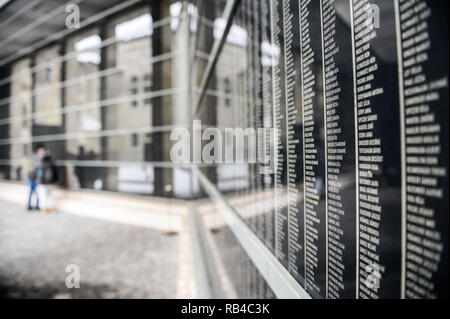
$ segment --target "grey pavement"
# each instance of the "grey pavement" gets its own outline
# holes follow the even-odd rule
[[[7,298],[175,298],[177,288],[178,236],[170,236],[160,231],[61,213],[49,214],[29,213],[19,204],[4,201],[0,201],[0,297]],[[80,289],[66,289],[65,280],[68,275],[65,271],[68,264],[77,264],[80,269]]]

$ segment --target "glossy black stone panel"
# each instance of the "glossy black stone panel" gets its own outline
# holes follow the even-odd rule
[[[215,98],[210,105],[216,112],[218,127],[274,127],[277,133],[274,174],[262,175],[257,165],[217,166],[217,185],[230,204],[279,261],[313,298],[436,298],[448,296],[448,33],[448,3],[435,1],[381,0],[260,1],[242,0],[233,19],[233,25],[213,75]],[[227,118],[227,108],[233,115]]]

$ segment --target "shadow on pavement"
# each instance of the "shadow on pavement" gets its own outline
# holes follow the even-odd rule
[[[97,286],[86,284],[81,285],[79,289],[61,289],[65,286],[59,282],[53,286],[51,285],[44,285],[38,286],[23,284],[9,284],[4,278],[0,278],[0,299],[95,299],[99,298],[104,299],[114,299],[119,297],[118,291],[106,285]]]

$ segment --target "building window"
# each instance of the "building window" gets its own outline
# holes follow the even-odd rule
[[[47,82],[50,82],[52,79],[52,66],[50,63],[46,68],[46,73],[45,78]]]
[[[146,97],[144,100],[144,104],[146,105],[150,105],[151,103],[151,98]],[[144,87],[145,94],[148,95],[151,91],[151,87],[147,86],[148,87]]]
[[[225,106],[229,107],[231,104],[231,100],[229,96],[230,96],[231,92],[231,84],[229,79],[227,77],[224,82],[225,88],[225,95],[226,93],[225,102]]]
[[[138,145],[138,135],[136,134],[132,134],[132,145],[133,147],[137,147]]]
[[[137,88],[133,88],[132,90],[131,88],[131,94],[133,97],[134,98],[132,102],[132,106],[135,107],[139,104],[138,103],[135,97],[138,93],[138,89]]]
[[[22,112],[22,125],[24,128],[27,127],[27,120],[25,118],[27,110],[27,109],[26,105],[23,105]]]

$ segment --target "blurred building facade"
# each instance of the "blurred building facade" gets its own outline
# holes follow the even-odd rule
[[[190,172],[173,166],[169,158],[169,137],[171,129],[177,125],[187,126],[189,115],[188,90],[190,81],[188,69],[190,54],[186,49],[197,23],[197,8],[188,2],[166,1],[106,1],[102,2],[78,1],[83,28],[68,30],[65,25],[67,3],[60,1],[9,1],[1,12],[3,22],[10,15],[19,15],[2,29],[2,44],[20,47],[13,51],[3,50],[1,66],[2,103],[0,154],[1,178],[22,181],[26,181],[29,158],[37,144],[43,143],[51,150],[60,170],[62,186],[161,196],[191,197]],[[14,38],[25,30],[24,41]],[[166,185],[171,185],[173,192],[168,195]],[[180,176],[181,183],[176,184],[174,176]],[[31,23],[35,28],[26,30]]]
[[[173,128],[185,127],[190,129],[194,119],[201,119],[204,125],[224,127],[234,127],[236,119],[244,110],[244,79],[248,64],[246,51],[248,47],[248,33],[240,26],[234,25],[222,55],[234,60],[233,68],[223,63],[217,65],[217,71],[209,80],[204,102],[210,104],[209,108],[196,109],[201,83],[210,64],[214,45],[222,38],[226,22],[223,16],[227,0],[208,1],[140,0],[116,1],[71,1],[79,6],[82,28],[68,30],[65,25],[67,3],[63,1],[32,1],[14,0],[7,3],[0,11],[0,21],[8,21],[8,16],[18,15],[2,28],[0,42],[7,44],[0,52],[0,179],[26,182],[32,155],[36,145],[43,143],[51,150],[61,176],[60,185],[72,189],[91,189],[152,196],[191,199],[208,197],[192,167],[173,164],[170,160],[170,134]],[[202,261],[210,266],[209,277],[214,283],[206,297],[274,297],[273,293],[257,269],[228,229],[222,229],[218,237],[213,238],[215,250],[231,252],[222,256],[225,268],[219,267],[208,257],[202,256]],[[249,187],[249,173],[247,164],[202,168],[212,181],[218,180],[221,191],[229,193]],[[192,217],[196,226],[193,232],[200,231],[211,237],[210,229],[201,216],[204,209],[213,216],[214,225],[225,226],[218,218],[216,206],[207,204]],[[233,261],[239,261],[241,271],[235,272]],[[232,286],[221,286],[222,277],[228,280]],[[18,33],[24,37],[19,40],[14,36]],[[35,26],[23,34],[30,24]],[[253,290],[255,283],[261,288]],[[201,248],[211,251],[211,246]]]
[[[204,297],[273,298],[425,298],[448,297],[448,121],[448,33],[448,3],[429,0],[406,1],[368,0],[189,0],[70,1],[80,7],[81,29],[66,29],[65,1],[9,0],[0,10],[0,178],[25,182],[28,158],[38,143],[45,143],[54,154],[62,177],[61,186],[146,195],[200,200],[189,215],[196,259],[206,280]],[[274,155],[275,171],[265,172],[263,163],[196,165],[176,165],[170,161],[170,132],[183,126],[192,132],[192,120],[201,120],[203,128],[275,128],[277,136]],[[379,28],[365,21],[369,8],[378,7],[382,22]]]

